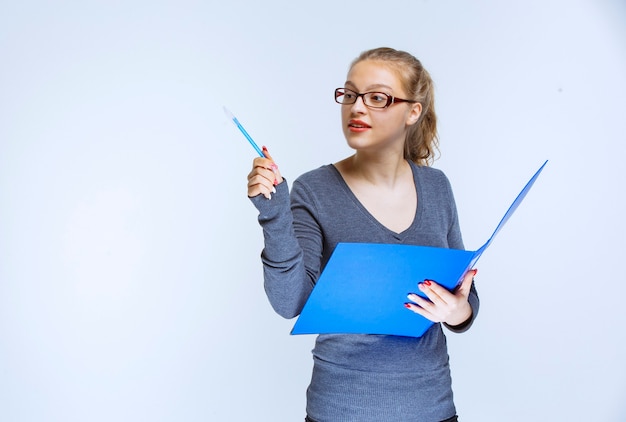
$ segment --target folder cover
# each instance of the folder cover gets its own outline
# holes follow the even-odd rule
[[[476,251],[471,251],[401,244],[338,243],[318,280],[290,334],[375,334],[420,337],[432,326],[433,322],[406,309],[404,305],[408,293],[415,293],[425,297],[417,288],[417,284],[426,279],[433,280],[452,291],[459,285],[465,273],[472,268],[522,201],[547,163],[546,160],[517,196],[486,243]]]

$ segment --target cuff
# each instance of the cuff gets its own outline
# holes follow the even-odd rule
[[[472,310],[472,313],[468,319],[462,323],[454,326],[444,323],[445,326],[451,331],[457,333],[462,333],[466,331],[470,328],[473,323],[474,319],[474,313]]]

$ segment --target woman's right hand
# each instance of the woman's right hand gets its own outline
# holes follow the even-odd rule
[[[283,182],[283,179],[277,166],[265,146],[263,149],[264,157],[258,157],[254,159],[252,171],[248,174],[248,188],[247,193],[250,198],[257,196],[260,194],[264,195],[267,199],[271,199],[271,194],[276,192],[275,186]]]

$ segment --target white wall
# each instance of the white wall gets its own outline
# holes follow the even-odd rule
[[[386,45],[411,51],[423,61],[436,81],[442,157],[435,165],[446,172],[454,186],[467,248],[480,247],[525,181],[546,158],[551,162],[523,204],[480,262],[478,283],[482,304],[479,320],[468,334],[449,336],[456,402],[463,421],[626,421],[626,329],[624,259],[624,187],[626,72],[626,7],[621,0],[484,1],[324,1],[302,3],[272,0],[266,2],[138,1],[2,1],[0,13],[0,421],[282,421],[303,419],[305,390],[310,374],[313,336],[290,337],[292,323],[273,314],[263,292],[259,256],[262,240],[254,209],[245,196],[245,178],[254,152],[221,112],[228,105],[260,144],[266,144],[290,181],[306,170],[348,156],[331,91],[342,85],[349,62],[363,49]]]

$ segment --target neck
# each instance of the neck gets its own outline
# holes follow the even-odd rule
[[[409,163],[405,160],[403,156],[395,154],[391,155],[383,155],[369,154],[362,152],[358,152],[344,160],[345,168],[353,177],[359,178],[373,185],[394,187],[410,169]]]

